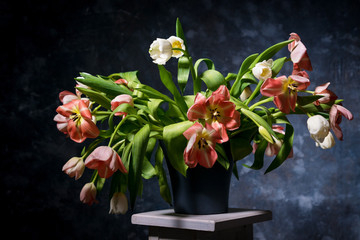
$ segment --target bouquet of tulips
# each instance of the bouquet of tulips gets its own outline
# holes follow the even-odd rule
[[[85,169],[93,170],[93,175],[84,186],[80,194],[80,200],[90,206],[97,201],[97,193],[101,191],[106,181],[110,181],[110,213],[125,213],[128,209],[128,197],[132,208],[138,196],[142,193],[143,179],[158,178],[161,197],[171,204],[171,196],[163,164],[164,152],[172,166],[185,176],[188,168],[200,167],[210,168],[217,162],[228,169],[231,161],[237,162],[252,153],[255,158],[251,165],[241,164],[245,167],[258,170],[263,168],[265,156],[274,157],[264,173],[267,173],[277,168],[287,159],[293,156],[292,148],[294,135],[294,128],[286,116],[290,114],[300,114],[308,116],[307,124],[310,135],[316,145],[324,149],[330,148],[336,144],[331,130],[339,140],[344,140],[340,125],[343,116],[351,121],[353,117],[350,111],[343,107],[340,99],[329,88],[329,82],[316,87],[314,91],[308,90],[310,79],[307,71],[312,71],[312,66],[305,46],[296,33],[291,33],[288,40],[275,44],[259,54],[252,54],[243,61],[237,73],[229,73],[225,76],[216,69],[213,61],[203,57],[194,62],[189,52],[179,18],[176,23],[176,35],[165,39],[157,38],[150,46],[149,52],[153,62],[157,65],[161,81],[172,95],[166,95],[138,80],[137,71],[116,73],[106,76],[81,73],[76,79],[75,93],[64,91],[59,94],[61,104],[56,110],[57,114],[54,119],[57,123],[57,128],[76,143],[81,143],[88,139],[92,139],[78,156],[71,158],[63,167],[64,172],[77,180],[82,176]],[[178,63],[176,77],[164,67],[173,57]],[[274,55],[286,46],[290,55],[274,59]],[[184,91],[192,78],[193,95],[185,95]],[[286,63],[292,64],[292,72],[279,74]],[[228,160],[223,143],[230,145],[232,159]],[[199,64],[206,64],[207,70],[199,72]],[[234,163],[233,174],[238,177],[237,167]],[[207,89],[202,89],[202,82],[206,85]]]

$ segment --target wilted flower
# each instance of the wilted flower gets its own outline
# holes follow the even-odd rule
[[[334,102],[338,97],[332,91],[327,89],[330,84],[330,82],[327,83],[322,85],[321,85],[315,88],[314,95],[322,95],[323,97],[315,101],[314,104],[318,106],[319,105],[321,104]]]
[[[268,78],[263,84],[260,89],[261,94],[269,97],[274,96],[274,102],[281,112],[283,112],[287,114],[290,113],[290,109],[295,112],[295,108],[297,99],[297,90],[305,90],[310,84],[309,79],[296,75],[291,75],[287,78],[286,76],[281,76],[277,78],[273,79],[274,78]]]
[[[127,173],[127,171],[123,163],[122,162],[120,157],[115,150],[110,147],[106,146],[101,146],[97,148],[86,158],[85,162],[85,166],[91,169],[97,169],[98,173],[101,178],[108,178],[112,176],[117,170],[119,170],[123,173]]]
[[[62,171],[63,171],[68,175],[71,177],[75,177],[75,180],[78,180],[82,175],[84,171],[85,167],[85,165],[82,158],[80,157],[73,157],[63,166]]]
[[[80,201],[84,203],[89,205],[90,206],[94,203],[98,203],[97,199],[96,201],[96,196],[97,192],[96,188],[93,182],[92,182],[85,184],[81,191],[80,196]]]
[[[124,193],[120,192],[117,192],[113,194],[113,195],[110,202],[110,209],[109,214],[124,214],[127,212],[128,208],[128,202],[127,198]]]
[[[329,118],[331,127],[334,132],[336,136],[339,140],[343,140],[343,135],[342,131],[340,127],[340,124],[342,120],[342,116],[343,116],[349,120],[351,120],[353,119],[353,115],[352,114],[349,110],[344,107],[340,105],[334,104],[331,108],[329,113],[330,117]]]
[[[304,69],[310,71],[312,71],[312,66],[309,57],[307,53],[307,50],[305,46],[301,41],[299,35],[295,33],[291,33],[289,39],[289,40],[293,39],[295,40],[288,45],[288,49],[291,53],[290,55],[291,59],[294,64],[294,68],[300,69]]]
[[[171,44],[172,46],[172,48],[176,48],[180,49],[185,50],[185,47],[183,39],[180,38],[175,36],[172,36],[167,39]],[[178,50],[172,50],[172,57],[178,58],[182,56],[183,56],[184,53],[182,51]]]
[[[171,58],[173,53],[172,49],[172,45],[169,41],[165,39],[157,38],[150,46],[149,52],[151,57],[153,60],[153,62],[159,65],[165,65],[167,61]]]
[[[272,77],[272,72],[271,68],[273,63],[273,60],[271,59],[267,60],[265,60],[256,64],[254,68],[252,70],[253,75],[258,79],[261,80],[265,80],[271,77]]]

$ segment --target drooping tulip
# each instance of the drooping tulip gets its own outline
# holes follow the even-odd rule
[[[183,155],[185,163],[191,168],[197,167],[198,162],[202,166],[207,168],[211,168],[215,163],[217,159],[217,154],[215,148],[216,143],[222,143],[221,138],[217,131],[210,126],[210,125],[206,123],[206,127],[204,127],[199,123],[197,122],[189,128],[182,134],[188,139],[188,143],[186,147]]]
[[[71,177],[75,177],[75,180],[78,180],[83,174],[85,167],[85,165],[82,158],[78,157],[73,157],[63,166],[62,171],[63,171],[68,175]]]
[[[305,70],[312,71],[312,66],[305,46],[302,42],[298,34],[294,33],[291,33],[289,39],[289,40],[293,39],[295,40],[288,45],[288,49],[291,53],[290,56],[293,63],[296,64],[295,68],[303,69]]]
[[[124,103],[128,104],[132,106],[134,106],[133,98],[130,95],[126,94],[122,94],[117,96],[111,101],[111,110],[113,111],[119,106]],[[117,112],[116,111],[115,116],[119,116],[123,115],[124,117],[128,114],[125,112]]]
[[[154,42],[150,45],[150,49],[149,50],[150,56],[153,60],[153,62],[159,65],[165,65],[167,61],[171,58],[173,53],[172,49],[172,45],[169,41],[165,39],[157,38],[157,39],[153,41]]]
[[[334,104],[331,108],[330,110],[329,117],[331,129],[335,132],[334,133],[339,140],[343,140],[343,135],[341,127],[340,129],[340,124],[342,121],[342,117],[343,115],[346,119],[351,120],[353,119],[353,115],[349,110],[342,106],[337,104]]]
[[[226,130],[233,130],[237,129],[240,125],[240,114],[235,108],[235,104],[230,101],[230,95],[228,90],[226,86],[222,85],[207,98],[199,92],[196,96],[194,103],[188,110],[187,116],[190,121],[194,121],[200,119],[204,119],[213,128],[218,131],[222,139],[222,142],[225,142],[229,140]]]
[[[334,102],[338,97],[332,91],[327,89],[330,84],[330,82],[328,82],[315,88],[314,95],[322,95],[323,97],[315,101],[314,104],[318,106],[318,105],[328,103]]]
[[[54,120],[58,122],[58,129],[69,135],[72,140],[79,143],[83,142],[87,138],[96,138],[100,132],[96,125],[93,121],[93,118],[91,113],[86,102],[82,100],[76,99],[66,104],[59,106],[56,110],[60,116],[55,116]],[[64,129],[66,125],[66,132]],[[66,124],[65,121],[67,121],[67,126]]]
[[[91,169],[95,169],[98,170],[98,173],[101,178],[108,178],[112,176],[117,170],[119,170],[123,173],[127,173],[128,172],[125,167],[120,157],[115,150],[110,147],[106,146],[99,146],[86,158],[85,162],[85,166]]]
[[[125,194],[121,192],[118,192],[114,193],[110,201],[110,209],[109,214],[124,214],[127,212],[128,208],[128,202],[127,198]]]
[[[98,203],[98,200],[96,200],[96,196],[97,192],[96,188],[93,182],[91,182],[86,184],[85,184],[80,193],[80,201],[90,206],[94,203]]]
[[[311,137],[315,142],[317,147],[319,146],[324,149],[326,149],[330,148],[334,146],[335,142],[332,135],[330,131],[330,126],[329,121],[322,116],[320,115],[315,115],[308,118],[307,122],[307,126]]]
[[[279,110],[287,114],[290,113],[290,109],[295,112],[295,108],[297,99],[297,90],[305,90],[310,84],[309,79],[296,75],[290,75],[289,77],[283,76],[274,79],[269,77],[263,84],[260,89],[262,95],[270,97],[274,96],[274,101],[275,105],[279,108]]]

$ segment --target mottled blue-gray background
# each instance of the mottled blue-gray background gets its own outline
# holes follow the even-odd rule
[[[316,148],[307,131],[305,116],[291,119],[296,131],[294,142],[294,157],[285,162],[282,167],[266,175],[261,171],[251,171],[238,164],[240,171],[240,180],[232,179],[230,198],[230,207],[266,209],[273,211],[273,221],[255,224],[254,239],[320,239],[324,240],[347,239],[360,239],[360,152],[359,148],[360,34],[359,1],[204,1],[84,1],[29,1],[1,1],[0,6],[1,39],[6,41],[1,45],[0,118],[2,136],[0,178],[3,234],[30,239],[146,239],[146,227],[132,225],[130,221],[132,211],[123,216],[108,215],[109,207],[107,194],[108,184],[98,198],[100,203],[90,207],[79,202],[79,193],[82,187],[89,179],[89,172],[76,182],[61,172],[62,165],[71,157],[78,155],[83,145],[72,142],[57,131],[53,118],[58,102],[58,93],[63,90],[73,90],[75,77],[82,71],[105,75],[120,71],[139,70],[140,80],[164,92],[156,67],[149,58],[148,49],[151,42],[158,37],[166,38],[175,34],[175,23],[177,16],[181,19],[191,54],[195,59],[206,57],[213,60],[217,69],[224,74],[237,71],[244,57],[287,39],[290,32],[298,33],[307,47],[314,69],[310,74],[311,88],[331,80],[330,89],[345,100],[343,105],[354,113],[354,121],[343,120],[344,142],[337,141],[335,147],[327,151]],[[167,204],[159,197],[157,183],[152,180],[145,182],[143,197],[137,201],[136,212],[169,208]],[[283,74],[289,75],[290,68],[284,68]],[[172,69],[175,61],[170,61],[167,67]],[[285,50],[278,57],[289,53]],[[244,162],[253,161],[250,156]]]

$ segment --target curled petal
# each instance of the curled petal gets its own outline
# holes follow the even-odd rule
[[[300,40],[301,40],[298,34],[295,33],[291,33],[289,39],[289,40],[294,39],[294,41],[289,44],[288,45],[288,50],[291,52]]]
[[[305,90],[310,84],[310,80],[307,78],[297,75],[291,75],[288,77],[297,82],[297,90]]]

